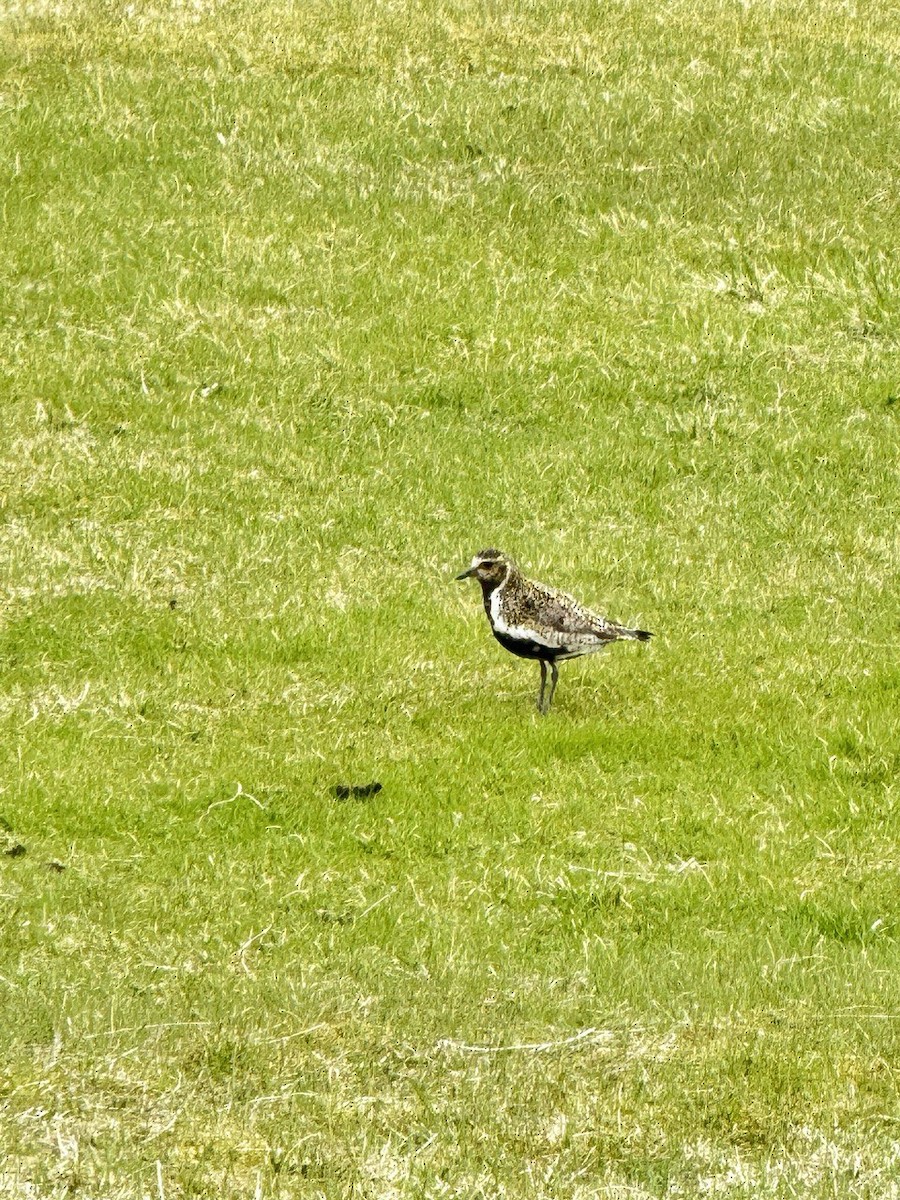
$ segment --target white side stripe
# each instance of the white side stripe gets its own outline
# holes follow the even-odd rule
[[[490,600],[491,621],[494,630],[513,639],[532,642],[550,649],[558,650],[565,644],[562,637],[552,640],[530,628],[522,626],[509,626],[503,617],[501,605],[501,593],[505,582],[499,586],[491,593]]]

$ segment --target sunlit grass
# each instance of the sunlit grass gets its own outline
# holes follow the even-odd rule
[[[0,1195],[363,1197],[888,1196],[898,1176],[897,619],[898,266],[896,244],[897,28],[890,6],[742,4],[666,5],[6,5],[0,12],[0,168],[5,176],[0,247],[0,551],[0,903]],[[489,543],[614,618],[654,630],[654,642],[564,666],[552,714],[536,714],[537,667],[510,658],[490,638],[477,592],[451,578]],[[335,785],[378,783],[372,796],[338,798]]]

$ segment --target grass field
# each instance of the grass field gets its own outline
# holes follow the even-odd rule
[[[900,32],[893,3],[450,1],[135,0],[126,4],[0,0],[0,597],[0,1197],[445,1198],[900,1197],[900,848],[898,698],[900,446]],[[452,582],[482,545],[500,545],[532,573],[657,636],[563,668],[552,713],[536,714],[537,667],[510,658],[490,638],[476,586]],[[335,785],[373,782],[378,795],[337,800]]]

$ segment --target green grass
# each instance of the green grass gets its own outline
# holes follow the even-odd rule
[[[447,3],[61,3],[0,9],[0,593],[0,850],[0,914],[0,1197],[434,1197],[887,1197],[897,1192],[900,1017],[898,550],[900,36],[890,3]],[[564,667],[550,717],[536,715],[537,667],[508,657],[489,637],[476,589],[451,577],[490,543],[615,618],[655,630],[654,642]],[[335,783],[383,783],[368,800],[336,800]]]

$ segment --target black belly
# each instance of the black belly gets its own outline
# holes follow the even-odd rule
[[[561,658],[572,657],[571,651],[567,651],[566,647],[550,647],[531,640],[512,637],[493,629],[494,636],[499,643],[510,652],[518,656],[530,659],[541,659],[551,662]]]

